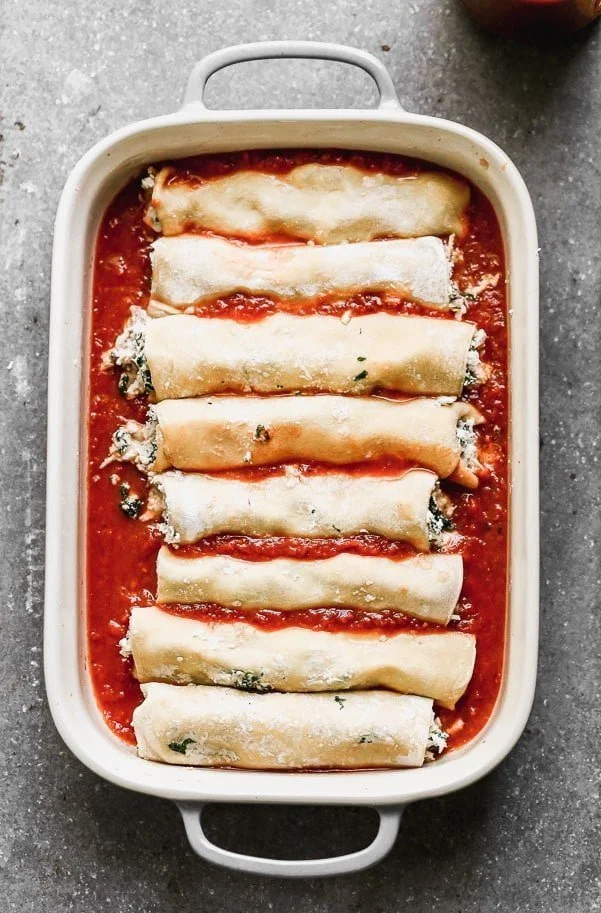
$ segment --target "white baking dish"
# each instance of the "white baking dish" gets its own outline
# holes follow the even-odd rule
[[[538,284],[536,227],[530,198],[521,177],[506,155],[485,137],[461,125],[403,111],[389,75],[380,62],[359,50],[324,44],[285,42],[241,46],[214,53],[196,66],[190,78],[183,108],[175,114],[151,119],[117,131],[86,154],[71,173],[62,195],[55,226],[50,337],[45,625],[45,674],[50,705],[56,725],[68,746],[85,765],[115,784],[152,795],[173,799],[179,804],[192,848],[206,859],[246,871],[294,876],[343,873],[372,865],[390,849],[396,836],[403,807],[407,803],[456,790],[480,778],[501,761],[519,738],[531,708],[536,676],[538,610]],[[415,156],[449,167],[467,176],[491,199],[502,225],[510,284],[511,482],[509,614],[504,675],[499,701],[485,730],[468,745],[421,769],[315,773],[278,773],[175,767],[142,760],[107,729],[96,706],[85,664],[84,516],[87,392],[91,272],[96,232],[105,207],[126,181],[146,163],[197,153],[271,147],[305,146],[379,150]],[[376,806],[381,818],[379,833],[371,845],[357,853],[322,860],[282,861],[237,855],[209,843],[201,828],[200,813],[203,803],[214,801],[346,804]],[[317,58],[341,61],[361,67],[375,80],[381,97],[378,110],[214,112],[203,107],[203,93],[210,74],[237,61],[279,57]]]

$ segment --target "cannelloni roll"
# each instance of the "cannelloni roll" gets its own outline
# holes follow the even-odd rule
[[[422,766],[433,729],[432,701],[426,698],[381,691],[345,692],[341,694],[250,694],[233,689],[198,685],[180,686],[158,683],[141,685],[145,700],[134,712],[133,723],[140,757],[168,763],[209,767],[224,766],[255,769],[417,767]]]
[[[223,396],[163,401],[149,408],[146,425],[130,420],[114,433],[109,459],[131,461],[142,470],[160,472],[171,467],[184,470],[209,471],[296,461],[315,460],[335,464],[357,463],[389,457],[411,461],[471,488],[478,487],[478,465],[475,426],[484,420],[475,408],[464,402],[443,403],[428,399],[400,400],[323,396],[235,397]]]
[[[149,312],[152,317],[189,309],[208,301],[239,292],[252,296],[263,296],[288,302],[350,296],[362,291],[406,298],[441,308],[449,307],[450,267],[442,241],[434,237],[327,246],[303,245],[258,246],[244,245],[218,238],[188,234],[170,238],[158,238],[151,252],[152,282]]]
[[[397,610],[421,619],[446,625],[455,609],[463,584],[463,563],[460,555],[420,555],[402,560],[345,553],[321,560],[304,560],[283,558],[261,561],[248,561],[224,555],[183,556],[163,545],[157,556],[157,602],[162,603],[211,603],[248,610],[276,609],[287,610],[339,607],[376,611]]]
[[[333,316],[297,316],[280,312],[255,322],[245,323],[234,320],[180,315],[150,321],[143,310],[137,307],[107,359],[124,370],[123,391],[134,397],[153,385],[157,400],[187,398],[222,392],[276,393],[302,390],[333,393],[364,394],[379,388],[409,394],[460,396],[465,383],[472,385],[484,378],[478,351],[486,336],[471,323],[416,316],[391,315],[382,313],[356,317],[345,323]]]
[[[334,473],[316,475],[303,473],[298,467],[288,466],[282,474],[269,476],[255,482],[197,473],[166,472],[154,476],[152,505],[164,518],[163,530],[169,543],[192,543],[209,536],[225,533],[255,537],[282,536],[297,536],[309,538],[331,538],[364,532],[409,542],[421,551],[428,551],[431,543],[442,544],[444,530],[449,529],[450,502],[438,487],[436,475],[428,471],[412,470],[400,476],[362,476]]]
[[[274,690],[286,692],[313,692],[384,687],[395,691],[433,698],[441,706],[452,709],[464,692],[472,675],[476,653],[475,636],[454,631],[431,633],[403,632],[392,635],[337,633],[300,628],[264,631],[246,623],[209,623],[172,614],[155,606],[133,608],[124,651],[133,655],[136,677],[140,682],[159,681],[176,684],[212,684],[265,693]]]
[[[275,234],[313,240],[321,244],[349,241],[368,241],[383,237],[410,237],[463,233],[465,212],[469,199],[469,188],[464,182],[440,172],[424,172],[418,175],[400,176],[361,170],[350,165],[325,165],[313,163],[298,166],[285,174],[276,175],[255,171],[240,171],[218,178],[193,183],[178,180],[173,167],[162,168],[156,178],[146,219],[152,227],[166,235],[179,234],[190,229],[203,230],[255,240]]]

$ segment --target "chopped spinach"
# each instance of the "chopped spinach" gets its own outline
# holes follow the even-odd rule
[[[144,393],[149,394],[154,392],[154,387],[152,383],[150,371],[149,367],[146,361],[144,359],[144,363],[138,365],[140,377],[142,383],[144,387]]]
[[[158,443],[155,437],[147,442],[147,448],[148,452],[147,454],[146,463],[148,466],[152,465],[155,461],[157,456],[158,450]]]
[[[338,704],[340,709],[343,709],[346,699],[338,695],[335,695],[334,698],[335,702]]]
[[[141,499],[130,494],[130,486],[126,483],[122,483],[119,488],[121,501],[120,502],[120,508],[127,516],[133,519],[138,518],[141,512],[143,504]]]
[[[118,454],[122,456],[126,453],[129,445],[129,436],[124,428],[118,428],[113,435],[113,442]]]
[[[436,526],[438,533],[445,531],[450,531],[454,529],[454,525],[450,517],[445,514],[439,507],[434,495],[431,495],[428,508],[429,512],[432,516],[432,524]]]
[[[467,367],[464,378],[464,386],[471,386],[475,385],[478,381],[478,377],[474,369]]]
[[[170,742],[168,745],[169,749],[180,754],[185,755],[188,745],[195,744],[195,740],[191,738],[186,738],[179,742]]]
[[[119,377],[118,386],[120,394],[128,398],[152,393],[154,389],[152,383],[150,371],[145,354],[145,338],[147,315],[139,308],[133,308],[131,318],[126,325],[122,333],[118,336],[115,346],[104,356],[104,363],[124,368]]]
[[[365,369],[359,373],[353,378],[353,381],[356,382],[363,380],[368,377],[368,373]]]
[[[234,672],[235,680],[235,687],[246,691],[258,693],[267,693],[274,690],[272,686],[261,682],[263,673],[255,673],[248,671],[241,671]]]
[[[254,434],[254,440],[260,442],[265,443],[269,441],[271,437],[270,433],[266,427],[259,423],[256,427]]]

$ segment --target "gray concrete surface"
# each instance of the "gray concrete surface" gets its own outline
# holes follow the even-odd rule
[[[598,33],[576,39],[559,49],[534,49],[488,37],[475,28],[455,0],[347,0],[175,2],[116,0],[57,3],[4,1],[0,57],[1,113],[0,190],[0,500],[2,572],[0,582],[0,771],[0,904],[3,911],[147,911],[333,911],[483,913],[496,910],[586,913],[600,908],[599,756],[600,446],[601,275],[600,222],[601,59]],[[250,40],[298,37],[338,41],[366,48],[387,62],[406,107],[459,120],[491,136],[511,155],[523,172],[536,204],[542,248],[542,638],[538,699],[525,735],[508,760],[482,782],[460,793],[409,808],[398,844],[387,860],[369,873],[326,881],[286,883],[237,875],[204,864],[189,851],[173,805],[118,790],[86,771],[61,744],[46,707],[41,670],[44,527],[45,387],[52,223],[60,190],[73,163],[99,138],[130,121],[174,109],[193,61],[223,45]],[[374,827],[367,811],[308,811],[218,808],[211,817],[211,833],[238,849],[309,853],[360,846]],[[228,106],[368,103],[373,97],[365,79],[339,66],[270,63],[219,76],[209,94],[213,103]]]

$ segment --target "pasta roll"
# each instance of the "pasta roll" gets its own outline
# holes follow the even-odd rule
[[[450,307],[450,267],[442,240],[433,237],[326,246],[304,245],[244,245],[218,238],[187,234],[156,239],[151,252],[152,280],[149,314],[156,316],[194,308],[208,301],[238,293],[254,296],[264,296],[288,303],[346,297],[361,292],[368,292],[408,299],[439,308]]]
[[[226,392],[273,394],[302,391],[363,395],[379,388],[407,394],[460,395],[465,384],[474,385],[485,377],[478,353],[486,335],[471,323],[382,313],[356,317],[344,323],[336,317],[315,315],[297,316],[280,312],[250,323],[218,318],[204,318],[183,314],[150,321],[142,309],[134,308],[134,314],[105,360],[122,368],[126,394],[133,397],[153,388],[157,400],[186,398]]]
[[[423,764],[433,720],[432,701],[426,698],[381,691],[371,691],[337,694],[250,694],[227,688],[193,685],[183,687],[159,683],[142,685],[145,700],[134,712],[133,723],[140,756],[151,760],[206,767],[223,766],[256,769],[418,767]]]
[[[332,538],[365,532],[408,542],[423,551],[429,551],[431,541],[441,545],[444,530],[449,527],[450,502],[439,490],[436,476],[429,471],[412,470],[400,476],[359,476],[338,473],[305,474],[298,467],[288,466],[284,472],[255,481],[203,474],[169,471],[153,477],[154,494],[153,503],[164,516],[163,528],[168,542],[186,544],[211,536],[226,533],[260,538],[271,536],[296,536],[310,538]]]
[[[476,652],[475,636],[455,631],[422,634],[412,631],[383,636],[377,634],[319,631],[295,626],[269,632],[245,623],[206,622],[170,613],[155,606],[133,608],[125,648],[133,657],[136,678],[141,682],[158,681],[176,684],[212,684],[265,693],[275,690],[286,692],[317,692],[384,687],[402,693],[416,694],[432,698],[441,706],[452,709],[464,692],[472,675]]]
[[[402,401],[324,395],[320,396],[238,397],[224,396],[162,401],[150,409],[146,425],[131,421],[114,433],[110,458],[130,461],[145,471],[160,472],[171,467],[184,470],[206,471],[289,462],[319,461],[334,464],[360,463],[388,457],[412,462],[471,488],[477,487],[479,465],[474,427],[484,420],[475,408],[464,402],[445,403],[429,399]]]
[[[281,234],[328,244],[350,241],[368,241],[383,237],[405,238],[432,235],[462,234],[465,229],[465,213],[469,198],[469,189],[466,183],[441,172],[424,172],[417,175],[396,176],[374,171],[367,172],[349,165],[327,165],[311,163],[294,167],[288,173],[276,175],[257,171],[238,171],[223,177],[194,183],[179,179],[174,167],[165,167],[157,174],[146,218],[149,225],[166,235],[175,235],[194,228],[257,241],[267,235]]]
[[[211,603],[248,610],[274,609],[293,610],[329,607],[342,607],[374,611],[397,610],[418,618],[441,624],[447,624],[459,598],[463,580],[463,562],[459,555],[420,555],[402,560],[345,553],[321,560],[305,560],[282,558],[263,561],[249,561],[222,555],[182,556],[164,545],[157,556],[157,602],[162,603]]]

